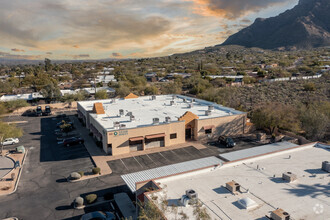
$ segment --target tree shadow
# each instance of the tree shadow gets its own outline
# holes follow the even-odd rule
[[[323,185],[319,184],[309,185],[299,184],[295,186],[297,187],[295,188],[290,188],[286,189],[289,193],[293,194],[296,196],[300,197],[309,196],[313,198],[315,198],[319,196],[323,196],[330,197],[330,185]]]
[[[316,174],[329,174],[327,172],[322,170],[323,169],[308,169],[304,170],[304,171],[309,173],[313,175]]]

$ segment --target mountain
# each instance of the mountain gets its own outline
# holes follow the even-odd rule
[[[239,45],[247,47],[257,47],[265,49],[273,49],[283,47],[288,48],[286,49],[293,48],[306,49],[330,45],[330,18],[329,14],[330,10],[330,0],[300,0],[298,4],[292,9],[286,11],[278,15],[278,16],[265,19],[257,18],[253,24],[230,36],[222,45]]]

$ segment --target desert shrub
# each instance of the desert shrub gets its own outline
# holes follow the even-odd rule
[[[92,169],[92,173],[94,174],[98,174],[102,171],[101,170],[99,167],[95,167]]]
[[[315,91],[316,89],[316,87],[314,83],[312,82],[307,82],[309,83],[305,83],[303,86],[305,91]]]
[[[90,194],[86,196],[85,199],[87,204],[91,204],[95,202],[96,202],[97,198],[97,195],[95,194]]]
[[[113,193],[109,192],[110,193],[107,193],[104,195],[104,199],[107,200],[112,200],[114,197]]]
[[[85,172],[83,171],[81,171],[77,172],[79,173],[81,177],[83,177]]]
[[[81,178],[81,175],[77,172],[73,172],[72,174],[71,172],[69,179],[73,180],[77,180]]]

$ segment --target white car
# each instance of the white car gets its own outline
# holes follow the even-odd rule
[[[8,145],[12,145],[18,143],[19,143],[19,139],[17,138],[8,138],[6,139],[1,143],[3,146]]]

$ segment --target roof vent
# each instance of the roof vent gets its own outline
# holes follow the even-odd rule
[[[126,128],[126,124],[120,124],[120,129],[122,129]]]
[[[323,170],[330,173],[330,162],[328,161],[323,161],[322,164],[322,170]]]
[[[119,109],[119,114],[121,117],[124,116],[124,110],[123,109]]]
[[[289,213],[286,212],[282,209],[279,208],[271,212],[271,219],[278,220],[289,220],[290,218],[290,217]]]
[[[192,99],[191,102],[196,102],[196,100],[194,99]]]
[[[130,121],[135,121],[135,116],[131,115],[130,116]]]
[[[193,106],[193,103],[189,103],[188,106],[188,108],[193,108],[194,104]]]
[[[132,112],[127,112],[126,116],[132,116],[133,115]]]
[[[240,184],[236,183],[233,179],[231,182],[227,182],[226,184],[226,188],[231,192],[234,193],[238,193],[236,192],[240,191]]]
[[[197,199],[198,198],[198,194],[194,191],[196,190],[191,189],[187,189],[189,190],[186,190],[186,196],[187,196],[191,199]]]
[[[175,100],[176,96],[177,95],[173,95],[172,98],[172,100]]]
[[[208,110],[206,112],[205,110],[205,115],[208,116],[210,116],[212,113],[212,111]]]
[[[169,116],[165,117],[165,119],[166,123],[170,123],[171,122],[171,118]]]
[[[174,101],[170,101],[170,105],[172,106],[176,103]]]
[[[156,100],[156,96],[154,95],[152,95],[151,98],[151,100]]]
[[[113,124],[114,128],[117,128],[117,130],[120,126],[120,122],[114,122],[114,126]]]
[[[159,124],[159,118],[153,118],[153,124]]]
[[[214,106],[210,105],[209,107],[208,105],[208,110],[211,111],[215,110],[214,109]]]
[[[183,97],[183,102],[186,103],[188,101],[184,98]]]
[[[286,172],[282,174],[282,179],[288,181],[288,182],[292,182],[296,180],[297,178],[298,177],[294,174],[290,172]]]

